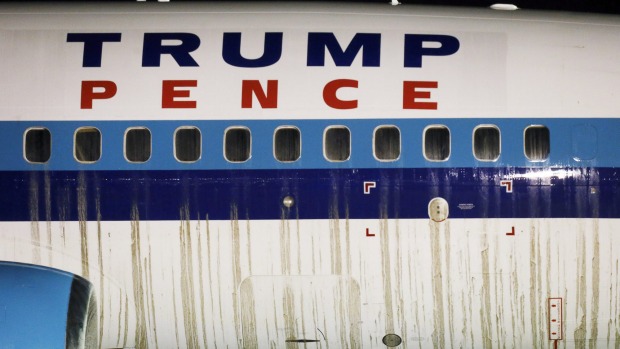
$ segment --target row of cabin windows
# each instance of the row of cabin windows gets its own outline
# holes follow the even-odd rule
[[[426,127],[423,133],[423,156],[430,161],[445,161],[449,159],[451,151],[451,137],[449,129],[441,124]],[[301,157],[301,131],[292,125],[276,128],[273,140],[273,152],[275,159],[281,162],[295,162]],[[500,129],[493,125],[482,125],[475,128],[473,134],[473,154],[476,159],[482,161],[497,161],[501,153]],[[401,148],[401,140],[400,129],[394,125],[378,126],[374,131],[373,144],[374,157],[380,161],[395,161],[400,158]],[[351,153],[351,132],[346,126],[330,126],[325,130],[323,140],[324,156],[328,161],[341,162],[349,160]],[[77,161],[84,163],[93,163],[100,159],[102,151],[102,136],[100,131],[93,127],[83,127],[77,129],[74,136],[74,156]],[[229,127],[224,133],[224,158],[230,162],[244,162],[250,159],[252,150],[251,131],[245,127]],[[124,154],[127,161],[134,163],[143,163],[151,158],[152,139],[150,130],[145,127],[134,127],[126,130],[124,140]],[[174,155],[178,162],[197,162],[201,157],[201,131],[195,127],[181,127],[174,132]],[[24,156],[30,163],[46,163],[51,158],[51,132],[45,128],[29,128],[24,135]],[[529,161],[543,161],[548,158],[550,151],[550,134],[547,126],[528,126],[524,131],[524,152]]]

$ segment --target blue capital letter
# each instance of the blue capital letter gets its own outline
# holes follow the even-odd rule
[[[200,45],[200,39],[197,35],[190,33],[144,33],[144,41],[142,63],[142,67],[160,67],[161,55],[170,54],[180,67],[195,67],[199,66],[189,53],[196,50]],[[176,40],[181,42],[177,45],[164,45],[163,40]]]
[[[422,67],[422,56],[447,56],[456,53],[459,49],[460,45],[459,41],[456,37],[445,35],[423,34],[405,34],[404,67],[411,67],[418,68]],[[438,43],[440,47],[424,47],[424,43]]]
[[[310,32],[308,36],[307,66],[325,66],[325,49],[327,49],[332,57],[336,66],[351,66],[353,61],[359,52],[363,47],[362,62],[362,66],[369,67],[380,67],[380,61],[381,34],[375,33],[357,33],[353,38],[345,50],[343,51],[334,34],[330,32]]]
[[[264,49],[261,57],[254,59],[250,59],[246,58],[241,55],[241,33],[237,32],[230,32],[223,35],[223,42],[222,55],[225,62],[233,66],[247,68],[255,68],[266,67],[275,64],[281,58],[282,50],[283,32],[269,32],[265,33]]]
[[[121,33],[67,33],[67,42],[84,42],[83,59],[83,67],[101,67],[103,42],[121,42]]]

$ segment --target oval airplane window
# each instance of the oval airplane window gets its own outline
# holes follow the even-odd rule
[[[373,152],[376,159],[380,161],[395,161],[399,159],[401,152],[401,147],[400,130],[395,126],[379,126],[374,130]]]
[[[201,157],[201,151],[202,147],[200,130],[196,127],[188,126],[184,126],[177,129],[174,134],[174,150],[175,158],[180,162],[197,162]]]
[[[244,162],[250,159],[251,155],[251,135],[250,130],[246,127],[231,127],[226,129],[224,137],[224,156],[227,161],[232,162]]]
[[[482,125],[475,128],[473,132],[473,152],[476,159],[480,161],[497,161],[501,152],[500,129],[493,125]]]
[[[281,162],[293,162],[298,160],[301,155],[301,134],[298,128],[291,126],[286,126],[277,128],[274,134],[274,157]]]
[[[82,127],[77,129],[74,135],[74,156],[77,161],[84,163],[92,163],[97,161],[101,158],[102,148],[102,138],[101,133],[96,127]]]
[[[344,126],[329,126],[324,133],[324,156],[328,161],[337,162],[341,162],[349,160],[351,152],[351,134],[349,129]]]
[[[432,125],[425,128],[423,138],[423,153],[425,158],[429,161],[445,161],[449,159],[451,151],[451,146],[450,131],[445,125]]]
[[[541,125],[534,125],[526,128],[524,132],[524,152],[529,161],[540,162],[545,161],[548,159],[550,151],[550,133],[548,127]]]
[[[135,163],[142,163],[148,161],[151,156],[151,134],[150,130],[144,127],[136,127],[127,129],[125,133],[124,146],[125,157],[127,161]]]
[[[24,145],[23,149],[24,157],[29,163],[37,163],[39,164],[48,162],[51,156],[51,134],[48,129],[35,127],[27,129],[24,134]]]

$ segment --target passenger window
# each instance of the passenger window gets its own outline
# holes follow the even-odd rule
[[[274,135],[274,157],[281,162],[293,162],[298,160],[301,155],[301,135],[298,128],[290,126],[277,128]]]
[[[100,131],[94,127],[83,127],[76,130],[74,137],[74,156],[77,161],[85,163],[90,163],[98,161],[101,157],[102,139]]]
[[[51,156],[51,134],[49,130],[45,128],[29,128],[24,134],[24,156],[27,161],[31,163],[44,163],[48,162]]]
[[[430,161],[446,161],[450,157],[451,149],[450,131],[446,126],[440,125],[434,125],[432,126],[428,126],[424,131],[423,141],[424,155],[425,158]]]
[[[375,129],[373,147],[374,155],[377,160],[384,161],[396,161],[400,156],[401,151],[400,130],[395,126],[380,126]]]
[[[550,134],[549,129],[545,126],[538,125],[527,127],[524,132],[524,152],[529,161],[543,161],[547,160],[550,152]]]
[[[174,138],[174,154],[177,161],[184,162],[197,162],[201,157],[201,149],[202,145],[201,140],[201,133],[199,129],[195,127],[180,127],[175,131]]]
[[[126,131],[125,136],[125,158],[130,162],[135,162],[139,163],[148,161],[151,156],[151,133],[149,129],[141,127],[137,128],[131,128]]]
[[[501,150],[500,131],[496,126],[490,125],[483,125],[475,128],[473,134],[473,152],[476,159],[482,161],[495,161],[499,158]]]
[[[340,162],[349,160],[351,152],[351,137],[350,130],[343,126],[330,126],[325,130],[324,137],[324,156],[328,161]]]
[[[246,162],[251,156],[251,134],[249,129],[245,127],[231,127],[225,131],[224,142],[224,155],[227,161],[234,162]]]

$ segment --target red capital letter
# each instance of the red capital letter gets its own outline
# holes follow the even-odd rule
[[[438,88],[438,81],[404,81],[403,86],[403,109],[416,109],[437,110],[437,102],[420,102],[415,99],[427,99],[431,97],[431,91],[420,91],[416,89],[421,88]]]
[[[335,109],[353,109],[357,108],[358,104],[358,100],[343,100],[339,99],[336,95],[338,90],[343,87],[358,88],[358,80],[340,79],[328,82],[325,86],[323,92],[323,98],[326,104],[331,107]]]
[[[259,81],[257,80],[242,80],[242,99],[241,104],[242,108],[252,108],[253,100],[252,95],[256,96],[257,100],[262,108],[277,108],[278,96],[278,80],[268,80],[267,85],[267,92],[264,91]]]
[[[162,83],[162,108],[196,108],[196,101],[187,100],[183,101],[176,100],[176,98],[186,98],[190,96],[190,90],[186,89],[177,89],[177,87],[197,87],[197,80],[164,80]]]
[[[92,109],[93,99],[109,99],[116,95],[117,89],[117,85],[112,81],[82,81],[81,100],[81,109]]]

